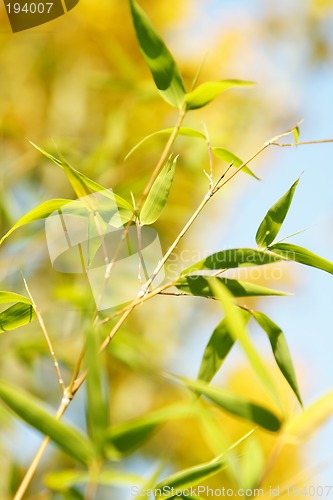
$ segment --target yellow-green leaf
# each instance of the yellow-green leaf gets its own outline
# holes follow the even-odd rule
[[[153,184],[145,201],[140,212],[140,221],[142,225],[148,225],[154,223],[159,217],[167,201],[173,180],[177,161],[177,157],[173,159],[170,157]]]
[[[131,452],[143,444],[158,426],[171,420],[190,417],[193,413],[193,409],[188,404],[174,404],[129,421],[109,428],[107,435],[107,443],[110,445],[120,453],[125,454]]]
[[[286,426],[285,433],[287,440],[294,442],[302,441],[318,430],[321,425],[324,424],[327,419],[333,416],[333,390],[322,397],[301,413],[292,419]]]
[[[65,205],[72,202],[72,200],[66,199],[53,199],[43,203],[37,207],[30,211],[19,219],[9,231],[2,237],[0,241],[0,246],[5,239],[9,236],[17,229],[23,226],[46,218],[55,211],[58,210]]]
[[[333,275],[333,263],[313,253],[306,249],[296,245],[285,243],[278,243],[269,247],[270,251],[286,259],[293,261],[312,267],[325,271]]]
[[[254,490],[256,487],[262,475],[265,463],[265,459],[262,447],[259,440],[253,435],[249,440],[247,440],[242,451],[241,467],[241,471],[239,483],[240,487],[245,490]]]
[[[238,340],[246,355],[254,371],[257,375],[263,386],[267,391],[268,393],[277,404],[280,404],[278,394],[273,380],[268,369],[252,343],[246,328],[245,322],[243,316],[235,306],[233,302],[233,296],[222,282],[216,278],[210,279],[210,286],[214,294],[220,301],[224,310],[227,323],[230,333],[235,340]]]
[[[192,110],[200,108],[206,105],[222,93],[231,88],[240,87],[248,87],[254,85],[254,82],[252,82],[234,79],[227,80],[215,81],[206,82],[200,85],[195,89],[191,92],[187,94],[185,100],[187,109]]]
[[[181,108],[183,104],[185,96],[185,89],[180,72],[173,57],[164,42],[156,31],[151,22],[143,10],[135,0],[129,0],[130,7],[136,34],[142,54],[151,72],[156,85],[162,98],[173,106]]]
[[[87,465],[92,460],[94,455],[92,447],[89,441],[80,433],[72,427],[56,419],[44,408],[43,402],[19,388],[3,380],[0,380],[0,398],[10,409],[31,426],[45,435],[50,437],[61,449],[74,458]]]
[[[31,322],[35,317],[35,313],[32,305],[27,303],[19,302],[8,308],[0,313],[0,333],[10,331],[25,325]]]
[[[275,359],[281,371],[302,406],[302,402],[298,386],[296,375],[286,339],[280,327],[273,322],[268,316],[263,313],[253,311],[252,313],[257,322],[267,334],[270,342]]]
[[[286,260],[286,258],[279,256],[269,251],[257,250],[249,248],[238,248],[234,249],[229,249],[215,253],[198,262],[183,270],[180,276],[187,275],[197,270],[214,270],[235,268],[239,267],[264,265],[278,262],[281,260]]]
[[[270,431],[275,432],[280,429],[281,423],[278,417],[271,411],[266,408],[254,403],[243,397],[230,392],[223,389],[211,386],[202,381],[196,381],[187,379],[183,377],[178,377],[186,386],[198,394],[203,395],[213,402],[222,409],[232,414],[245,419]]]
[[[223,458],[222,458],[191,467],[171,475],[156,485],[154,489],[157,493],[156,499],[159,500],[173,498],[175,493],[187,489],[196,485],[215,475],[224,469],[226,465]]]
[[[205,349],[199,370],[198,379],[203,381],[210,382],[215,375],[216,374],[226,358],[234,344],[235,340],[230,333],[228,327],[228,323],[225,318],[217,325],[217,326],[214,330]],[[247,311],[242,311],[246,323],[251,316]]]
[[[237,168],[241,167],[244,163],[242,160],[231,152],[224,148],[218,147],[213,147],[212,150],[214,155],[218,158],[228,163],[233,163],[233,167]],[[260,180],[260,178],[254,174],[250,168],[246,165],[244,165],[242,169],[242,171],[253,177],[258,180]]]
[[[257,231],[256,236],[256,241],[259,247],[268,247],[274,240],[279,232],[282,225],[289,210],[299,179],[291,186],[291,187],[269,210],[266,214]]]
[[[64,491],[75,485],[85,485],[91,482],[92,480],[91,474],[87,471],[73,470],[60,470],[62,471],[53,472],[46,475],[45,480],[46,486],[52,490],[59,491]],[[95,484],[114,486],[142,485],[143,479],[137,475],[119,471],[120,470],[103,470],[92,479]]]
[[[267,288],[253,283],[239,280],[223,278],[213,278],[207,275],[190,275],[188,276],[181,276],[175,285],[178,289],[187,294],[196,296],[209,297],[216,297],[215,292],[211,287],[210,284],[213,279],[222,284],[231,292],[234,297],[266,296],[286,296],[291,294],[285,292]]]
[[[31,304],[31,303],[30,299],[17,293],[4,291],[0,291],[0,303],[5,303],[20,302],[26,304]]]

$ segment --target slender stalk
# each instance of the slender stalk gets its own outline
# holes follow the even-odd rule
[[[63,393],[64,395],[66,387],[63,380],[61,373],[60,367],[49,335],[46,328],[44,321],[40,312],[33,298],[28,286],[26,279],[23,277],[24,284],[30,299],[37,318],[43,333],[49,349],[55,368],[58,380]]]

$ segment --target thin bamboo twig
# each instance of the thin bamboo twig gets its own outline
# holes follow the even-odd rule
[[[49,335],[46,328],[44,321],[40,312],[34,300],[27,283],[26,279],[23,276],[23,281],[31,302],[37,318],[43,333],[49,349],[55,368],[59,384],[62,390],[63,394],[65,393],[66,387],[62,377],[60,367]]]

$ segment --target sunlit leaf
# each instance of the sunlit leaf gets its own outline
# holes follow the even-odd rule
[[[194,271],[203,270],[211,270],[228,269],[247,266],[253,266],[264,265],[278,262],[281,260],[287,260],[280,256],[280,257],[273,253],[268,251],[257,250],[249,248],[238,248],[236,249],[229,249],[215,253],[198,262],[183,270],[181,275],[187,275]]]
[[[296,144],[299,142],[300,132],[300,130],[298,126],[296,126],[293,130],[294,139]]]
[[[216,280],[221,283],[231,292],[234,297],[266,296],[285,296],[290,295],[288,293],[268,288],[249,282],[239,280],[223,278],[214,278],[202,275],[192,275],[188,276],[181,276],[175,285],[180,291],[190,295],[206,297],[216,297],[215,292],[209,287],[212,279]]]
[[[108,413],[109,415],[108,404],[102,389],[102,373],[101,369],[102,365],[102,361],[99,354],[99,347],[97,333],[93,328],[89,328],[87,336],[87,347],[86,360],[88,372],[86,381],[87,395],[87,419],[89,434],[98,454],[102,455],[106,431],[109,424]]]
[[[230,334],[228,328],[228,322],[224,318],[214,330],[205,349],[202,360],[198,376],[198,379],[203,381],[210,382],[217,372],[226,358],[234,344],[235,340]],[[242,311],[245,321],[247,322],[251,316],[247,311]]]
[[[253,436],[247,441],[242,451],[241,470],[240,479],[239,483],[242,489],[247,490],[253,490],[257,485],[262,475],[265,463],[265,459],[262,447],[259,440]]]
[[[62,471],[53,472],[46,475],[45,480],[46,486],[52,490],[59,491],[65,490],[75,485],[85,485],[91,482],[92,480],[91,474],[87,471],[73,470],[60,470]],[[117,486],[139,485],[143,483],[143,479],[138,475],[122,472],[118,470],[104,470],[94,477],[94,483],[102,485]]]
[[[297,262],[301,264],[316,268],[327,272],[333,275],[333,263],[313,253],[306,249],[296,245],[285,243],[277,243],[269,247],[269,250],[282,257],[289,260]]]
[[[0,303],[5,303],[20,302],[26,304],[31,304],[31,303],[30,299],[17,293],[4,291],[0,291]]]
[[[173,57],[163,41],[155,29],[145,13],[135,0],[129,0],[134,26],[141,51],[146,62],[151,72],[156,85],[162,97],[170,104],[181,109],[185,96],[185,90],[181,75]]]
[[[54,418],[44,407],[44,404],[32,395],[27,393],[18,387],[10,384],[6,381],[0,380],[0,399],[13,411],[21,418],[35,429],[48,436],[65,452],[74,458],[85,464],[89,463],[93,457],[93,451],[90,442],[80,433],[75,429]]]
[[[158,426],[171,420],[190,417],[193,411],[187,404],[175,404],[143,416],[109,428],[107,435],[107,442],[121,454],[128,453],[141,446]]]
[[[250,401],[243,397],[217,387],[213,387],[202,381],[197,381],[191,380],[181,377],[179,377],[187,387],[199,394],[203,395],[213,402],[222,409],[232,414],[245,419],[270,431],[275,432],[280,429],[281,423],[278,417],[268,409]]]
[[[279,232],[282,225],[289,210],[294,194],[296,188],[299,181],[299,178],[291,187],[269,210],[266,214],[257,231],[256,237],[256,241],[259,247],[266,247],[270,245],[274,240]]]
[[[244,163],[242,160],[231,152],[224,148],[218,147],[213,147],[212,150],[214,155],[218,158],[228,163],[233,163],[233,167],[238,168]],[[242,171],[250,175],[258,180],[260,180],[250,169],[246,164],[242,169]]]
[[[200,108],[206,105],[222,93],[231,88],[240,87],[248,87],[254,85],[254,82],[232,79],[227,80],[215,81],[206,82],[200,85],[195,89],[191,92],[186,95],[186,105],[188,110],[192,110]]]
[[[288,441],[295,442],[303,441],[305,439],[309,437],[321,427],[324,422],[333,416],[333,390],[322,397],[290,421],[287,425],[285,430],[285,434]]]
[[[299,390],[296,376],[292,360],[286,340],[286,339],[280,327],[273,322],[270,318],[263,313],[259,312],[252,312],[255,319],[267,334],[270,342],[275,359],[281,371],[302,406],[302,402]]]
[[[223,458],[220,458],[192,467],[185,469],[170,476],[159,483],[154,488],[157,494],[156,499],[166,499],[174,497],[174,491],[180,492],[192,486],[193,487],[198,484],[222,471],[226,466]]]
[[[35,313],[32,305],[30,304],[20,302],[8,308],[0,313],[0,333],[13,330],[29,323],[35,318]]]
[[[83,198],[97,192],[101,192],[101,195],[104,196],[114,202],[115,201],[118,207],[128,211],[128,213],[132,215],[133,211],[132,205],[118,195],[110,191],[106,188],[92,180],[71,166],[63,159],[60,160],[30,141],[33,146],[50,160],[63,169],[72,187],[78,198]]]
[[[53,199],[43,203],[37,207],[30,211],[19,219],[9,231],[2,237],[0,241],[0,246],[5,239],[9,236],[17,229],[23,226],[46,218],[50,215],[56,210],[60,209],[65,205],[72,202],[72,200],[66,199]]]
[[[126,155],[125,160],[129,158],[137,149],[149,139],[159,135],[163,135],[170,136],[174,129],[172,128],[168,128],[166,129],[160,130],[149,135],[144,138],[130,150],[130,152]],[[180,127],[178,131],[177,135],[191,137],[206,140],[206,138],[204,134],[194,129],[187,127]]]
[[[177,157],[173,159],[170,157],[153,184],[145,201],[140,212],[140,221],[142,225],[148,225],[154,223],[159,217],[167,201],[173,180],[177,161]]]
[[[273,380],[268,369],[252,343],[249,335],[247,331],[244,318],[239,309],[234,306],[233,297],[225,285],[215,278],[210,281],[210,285],[215,295],[220,301],[222,305],[230,334],[231,334],[234,339],[239,341],[254,371],[257,375],[262,384],[273,399],[279,405],[279,397]]]

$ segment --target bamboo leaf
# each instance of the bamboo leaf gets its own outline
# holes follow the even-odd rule
[[[149,414],[109,428],[107,435],[107,444],[112,446],[114,448],[121,454],[126,454],[136,449],[144,443],[157,428],[158,426],[171,420],[190,417],[194,410],[186,404],[175,404],[152,412]]]
[[[32,305],[30,304],[20,302],[8,308],[0,313],[0,333],[13,330],[29,323],[35,318],[35,313]]]
[[[154,137],[159,135],[163,135],[170,136],[174,129],[172,128],[166,128],[168,129],[163,129],[148,135],[135,145],[126,156],[125,159],[126,160],[143,144],[148,140]],[[180,127],[177,135],[191,137],[206,140],[206,138],[204,134],[194,129],[187,127]]]
[[[87,392],[87,418],[89,434],[97,453],[102,457],[106,431],[109,425],[108,412],[108,405],[102,389],[102,383],[101,360],[99,354],[98,338],[95,331],[92,328],[88,330],[87,339],[87,351],[86,358],[88,371],[86,384]]]
[[[192,467],[183,470],[171,475],[167,478],[159,483],[154,487],[155,491],[163,494],[157,494],[156,499],[158,500],[163,499],[174,498],[175,491],[179,492],[188,488],[193,487],[198,484],[222,471],[226,466],[223,458],[218,460],[214,459],[214,460]]]
[[[16,386],[14,386],[5,381],[0,380],[0,397],[7,406],[22,419],[31,426],[45,435],[50,437],[61,449],[74,458],[87,465],[93,458],[93,451],[90,442],[74,428],[57,420],[45,410],[41,401]]]
[[[179,377],[187,387],[199,394],[203,395],[213,402],[222,409],[232,414],[245,419],[270,431],[275,432],[279,430],[281,426],[281,423],[278,417],[268,409],[250,401],[243,397],[217,387],[213,387],[202,381],[195,381]]]
[[[218,158],[228,163],[233,163],[234,168],[239,168],[244,162],[238,157],[231,152],[224,148],[218,147],[213,147],[212,150],[214,155]],[[246,165],[242,168],[242,171],[253,177],[258,180],[260,180],[260,178],[255,175],[250,168]]]
[[[271,396],[276,403],[279,404],[279,399],[274,382],[267,368],[259,354],[253,345],[246,329],[245,322],[243,317],[233,303],[233,297],[230,292],[220,280],[214,278],[210,281],[210,285],[215,295],[220,301],[224,310],[228,327],[231,334],[235,341],[238,340],[244,351],[254,371],[257,375],[263,386]]]
[[[183,270],[181,276],[190,274],[191,272],[199,270],[211,270],[228,269],[247,266],[254,266],[270,264],[278,262],[281,260],[287,260],[282,256],[278,256],[274,253],[268,251],[256,250],[249,248],[239,248],[235,249],[229,249],[215,253]]]
[[[252,312],[254,318],[267,334],[270,342],[275,359],[281,371],[300,403],[302,406],[302,401],[299,390],[296,376],[292,360],[287,343],[286,339],[280,327],[273,322],[270,318],[263,313],[259,312]]]
[[[304,248],[292,244],[284,243],[278,243],[269,247],[269,250],[278,255],[286,259],[294,261],[299,263],[305,265],[319,269],[327,272],[333,275],[333,263],[315,254]]]
[[[43,203],[37,207],[30,211],[19,219],[9,231],[2,237],[0,241],[0,246],[4,241],[9,236],[17,229],[23,226],[46,218],[56,210],[58,210],[65,205],[72,202],[74,200],[64,199],[53,199]]]
[[[262,448],[258,439],[253,436],[252,438],[246,441],[242,454],[241,471],[240,485],[242,489],[247,490],[255,489],[262,475],[265,463],[265,459],[264,454]]]
[[[290,421],[285,427],[287,441],[296,442],[302,441],[318,430],[321,425],[333,415],[333,390],[322,397]]]
[[[225,318],[217,325],[217,326],[214,330],[205,349],[199,370],[198,379],[203,381],[210,382],[215,375],[216,374],[226,358],[234,344],[235,340],[230,333],[228,327],[228,323]],[[246,324],[251,315],[245,311],[242,311]]]
[[[289,293],[267,288],[256,284],[244,281],[224,278],[216,278],[206,275],[197,275],[181,276],[175,285],[182,292],[190,295],[206,297],[216,297],[215,290],[211,289],[210,284],[212,280],[216,280],[217,282],[221,283],[231,292],[234,297],[268,296],[286,296],[290,295]]]
[[[293,130],[294,139],[296,144],[299,142],[300,132],[299,126],[296,126]]]
[[[0,303],[5,303],[20,302],[26,304],[31,304],[31,303],[30,299],[17,293],[4,291],[0,291]]]
[[[289,210],[299,179],[291,186],[291,187],[269,210],[266,214],[257,231],[256,237],[256,241],[259,247],[268,247],[274,240],[279,232],[282,225]]]
[[[45,156],[57,165],[63,169],[72,187],[78,198],[83,198],[97,192],[101,192],[101,195],[116,203],[118,207],[124,209],[123,212],[124,216],[126,211],[128,211],[128,218],[133,214],[133,207],[126,200],[92,180],[68,164],[63,158],[60,160],[30,141],[33,146]]]
[[[159,217],[167,201],[173,180],[177,161],[177,157],[172,160],[171,155],[170,157],[153,184],[140,212],[140,221],[142,225],[148,225],[154,223]]]
[[[75,485],[85,485],[91,482],[92,479],[89,471],[71,470],[60,470],[62,471],[53,472],[46,475],[45,480],[46,486],[52,490],[59,491],[64,491]],[[125,485],[125,486],[138,484],[139,485],[143,483],[143,481],[141,477],[137,475],[119,471],[103,470],[94,479],[94,484],[118,486]]]
[[[232,79],[227,80],[215,81],[206,82],[200,85],[195,89],[191,92],[187,94],[185,99],[187,110],[192,110],[200,108],[206,105],[222,93],[232,88],[239,87],[248,87],[254,85],[254,82]]]
[[[180,72],[173,57],[170,52],[145,13],[135,0],[129,0],[132,17],[136,34],[142,54],[151,72],[156,85],[162,98],[171,105],[176,107],[181,108],[183,104],[185,96],[185,89]]]

